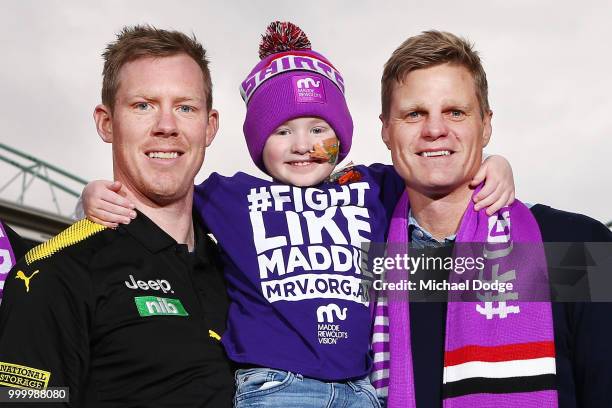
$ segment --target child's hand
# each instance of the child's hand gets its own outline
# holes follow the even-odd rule
[[[87,184],[82,193],[83,209],[87,218],[92,221],[110,228],[115,228],[120,224],[129,224],[131,220],[136,217],[135,206],[130,202],[118,193],[122,188],[122,184],[117,181],[96,180]]]
[[[470,184],[474,188],[484,181],[486,182],[480,192],[473,198],[475,203],[474,210],[479,210],[486,207],[486,211],[487,215],[491,215],[500,209],[513,203],[515,196],[515,188],[512,170],[510,164],[504,157],[496,155],[492,155],[483,162],[479,170]]]

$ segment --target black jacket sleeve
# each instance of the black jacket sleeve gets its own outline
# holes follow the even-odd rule
[[[559,407],[609,407],[612,401],[612,348],[610,347],[612,338],[612,302],[575,302],[573,303],[553,303],[553,308],[555,327],[555,340],[557,352],[557,373],[559,379],[566,382],[559,384]],[[557,210],[543,205],[536,205],[531,209],[539,225],[544,242],[612,242],[612,232],[600,222],[584,215]],[[584,258],[584,254],[573,254],[569,259]],[[571,371],[571,375],[559,375],[561,371]],[[571,386],[575,388],[575,393],[570,391]],[[573,379],[573,385],[567,382]]]

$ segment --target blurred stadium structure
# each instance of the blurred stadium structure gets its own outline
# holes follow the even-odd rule
[[[32,243],[43,242],[56,234],[71,224],[75,205],[82,189],[87,181],[75,176],[60,168],[4,144],[0,142],[0,162],[3,166],[0,172],[0,213],[0,219],[7,223],[21,236]],[[56,209],[54,213],[47,210],[50,206]]]

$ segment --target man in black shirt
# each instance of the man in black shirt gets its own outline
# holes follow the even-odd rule
[[[177,32],[137,26],[125,28],[104,53],[102,104],[96,107],[94,114],[98,131],[104,142],[112,143],[114,176],[123,186],[121,193],[136,205],[139,215],[130,224],[113,230],[87,220],[80,221],[47,242],[29,251],[8,276],[4,300],[0,312],[0,384],[4,386],[37,388],[69,387],[71,406],[145,407],[231,407],[233,383],[230,367],[219,341],[224,329],[227,303],[215,247],[192,217],[193,180],[202,164],[205,150],[213,140],[218,126],[218,114],[212,107],[211,83],[204,49],[196,40]]]

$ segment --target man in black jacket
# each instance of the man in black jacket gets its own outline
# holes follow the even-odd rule
[[[4,300],[0,312],[0,385],[25,388],[69,387],[69,401],[55,393],[57,406],[118,407],[230,407],[233,395],[233,376],[220,340],[224,330],[228,305],[216,247],[192,215],[193,181],[203,162],[205,151],[212,141],[218,128],[218,112],[212,108],[212,88],[205,51],[196,39],[179,32],[160,30],[147,26],[126,27],[106,49],[101,103],[94,112],[98,132],[104,141],[112,144],[114,177],[125,187],[122,191],[135,206],[139,216],[131,223],[113,230],[87,220],[81,220],[50,240],[26,253],[8,275]]]
[[[491,112],[487,98],[487,80],[479,58],[469,43],[449,33],[430,31],[407,40],[393,54],[385,66],[382,82],[382,137],[391,151],[394,166],[405,181],[410,204],[408,233],[412,245],[435,247],[454,244],[461,221],[472,195],[469,183],[481,161],[482,150],[491,136]],[[609,345],[612,338],[612,305],[608,303],[552,303],[556,368],[556,389],[560,407],[608,407],[612,398],[612,351]],[[410,329],[416,402],[417,407],[440,407],[444,397],[443,379],[447,302],[423,303],[412,302],[409,306]],[[539,204],[529,208],[540,229],[543,242],[612,242],[612,234],[603,224],[583,215],[565,212]],[[546,254],[550,269],[555,255],[548,246]],[[507,388],[496,392],[513,393],[513,389]],[[379,379],[389,374],[380,371]],[[547,384],[542,390],[551,389]],[[470,392],[474,395],[485,391]]]

